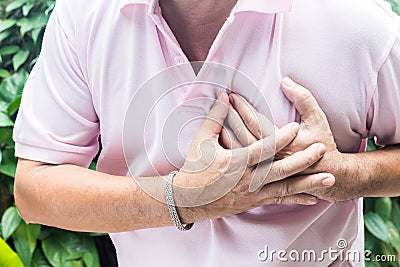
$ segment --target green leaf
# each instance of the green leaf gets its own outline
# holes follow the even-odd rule
[[[108,235],[107,233],[97,232],[88,232],[84,234],[91,237],[104,236]]]
[[[0,173],[11,177],[15,177],[15,175],[17,160],[14,155],[14,148],[5,148],[7,149],[3,150],[2,155],[3,156],[2,161],[0,165]]]
[[[386,225],[388,229],[389,233],[389,239],[388,237],[389,242],[396,250],[400,252],[400,235],[398,229],[394,226],[392,222],[388,221],[387,223],[386,221]]]
[[[96,162],[91,162],[89,166],[89,169],[94,170],[96,170]]]
[[[75,261],[70,261],[64,262],[62,266],[65,267],[84,267],[84,263],[80,260],[73,260]]]
[[[55,6],[55,1],[52,1],[48,2],[48,7],[45,11],[45,13],[48,17],[50,15],[53,10]]]
[[[13,128],[11,127],[0,127],[0,145],[1,147],[10,145],[12,142],[12,136]],[[0,162],[1,164],[1,160]]]
[[[368,250],[373,251],[373,249],[376,243],[377,239],[373,236],[372,235],[372,234],[367,231],[365,231],[365,249]]]
[[[22,261],[24,265],[25,266],[30,266],[31,262],[31,255],[28,243],[25,239],[21,237],[16,237],[18,238],[14,238],[14,245],[16,250]]]
[[[22,262],[18,256],[8,245],[4,240],[0,238],[0,266],[15,267],[22,267],[24,266]]]
[[[28,32],[32,31],[34,29],[34,25],[28,18],[24,18],[20,20],[19,20],[17,24],[19,27],[20,25],[20,33],[22,37]]]
[[[31,255],[32,255],[36,247],[37,241],[38,238],[41,230],[41,225],[35,224],[27,224],[26,222],[22,221],[17,229],[13,235],[12,235],[14,239],[19,237],[25,239],[29,247],[30,256]]]
[[[387,242],[388,241],[389,233],[386,225],[380,216],[375,213],[371,212],[368,212],[364,217],[364,222],[366,227],[371,234],[377,238],[385,242]]]
[[[19,108],[21,101],[21,96],[17,96],[17,97],[14,101],[10,103],[7,109],[7,111],[10,117],[11,116],[19,109]]]
[[[376,150],[383,148],[380,146],[376,145],[374,138],[369,138],[367,142],[367,149],[365,150],[369,151]]]
[[[37,29],[42,28],[47,24],[48,20],[48,16],[42,13],[40,13],[28,18],[26,17],[19,20],[18,19],[17,25],[20,26],[20,32],[21,36],[23,36],[28,32],[34,29]]]
[[[389,220],[391,215],[392,209],[392,202],[390,198],[388,197],[381,197],[375,199],[375,211],[384,221]]]
[[[381,252],[379,254],[377,253],[375,254],[380,255],[385,255],[387,256],[392,255],[396,255],[395,251],[389,243],[380,242],[379,245],[380,245],[380,249],[377,249]],[[380,262],[381,266],[384,266],[391,267],[393,266],[388,263],[390,262]]]
[[[373,211],[375,207],[374,198],[366,198],[362,199],[364,200],[364,213],[368,212],[369,211]]]
[[[7,38],[12,34],[12,30],[11,29],[9,30],[5,30],[7,31],[0,32],[0,42],[1,42]]]
[[[45,227],[47,228],[43,228],[38,238],[38,239],[42,241],[46,239],[52,235],[56,230],[57,232],[57,229],[53,228]]]
[[[0,32],[2,32],[10,28],[16,24],[16,20],[12,19],[7,19],[0,22]]]
[[[39,247],[38,247],[33,254],[32,261],[32,267],[51,267],[51,266],[46,259],[41,248]]]
[[[34,3],[32,2],[33,3],[28,3],[23,6],[22,9],[23,16],[25,16],[26,17],[32,9],[34,7]]]
[[[43,29],[41,28],[36,28],[38,29],[33,29],[31,33],[32,39],[34,43],[35,44],[36,44],[40,34],[41,33]]]
[[[28,76],[28,73],[24,70],[20,70],[4,80],[3,81],[0,85],[0,111],[5,111],[7,110],[9,105],[20,95],[21,95],[24,85]]]
[[[24,64],[28,58],[30,53],[29,52],[28,50],[22,50],[20,51],[14,55],[12,59],[13,65],[14,70],[16,71],[18,70],[20,66]]]
[[[47,259],[52,265],[57,266],[66,266],[72,262],[72,261],[80,259],[83,255],[82,248],[82,238],[78,235],[71,232],[57,230],[51,236],[46,239],[42,241],[42,248],[45,255]],[[73,263],[73,266],[75,266],[80,263]]]
[[[14,124],[13,122],[5,112],[0,111],[0,127],[4,127],[13,126]]]
[[[1,220],[2,228],[2,235],[5,241],[6,240],[15,232],[21,222],[21,217],[16,207],[12,206],[11,205],[4,213]]]
[[[374,261],[368,261],[370,262],[365,262],[365,267],[381,267],[381,266],[378,262]]]
[[[0,48],[0,55],[8,55],[16,53],[18,50],[19,52],[19,47],[16,45],[9,45],[11,46],[7,46]]]
[[[0,68],[0,78],[7,78],[11,75],[10,72],[5,69]]]
[[[85,251],[83,257],[83,262],[85,263],[86,267],[100,267],[99,255],[98,254],[97,249],[95,244],[94,239],[84,235],[82,244],[83,246],[83,250]]]
[[[24,4],[30,0],[14,0],[12,1],[6,6],[5,10],[7,13],[11,11],[21,7]]]
[[[394,225],[399,229],[400,229],[400,209],[399,205],[396,201],[397,199],[393,201],[392,205],[392,210],[391,219]]]

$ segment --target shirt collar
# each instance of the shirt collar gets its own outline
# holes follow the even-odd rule
[[[286,12],[290,11],[294,0],[238,0],[237,4],[235,8],[234,13],[246,11],[251,11],[263,13],[279,13]],[[119,7],[122,8],[128,5],[135,4],[149,4],[150,6],[154,6],[156,2],[160,0],[119,0]]]

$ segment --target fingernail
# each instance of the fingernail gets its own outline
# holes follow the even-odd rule
[[[332,186],[335,182],[335,181],[334,177],[331,176],[327,176],[329,177],[324,178],[321,183],[324,186]]]
[[[318,153],[321,158],[325,153],[326,151],[326,149],[325,145],[321,144],[318,146]]]
[[[283,80],[283,84],[287,87],[292,88],[297,84],[293,82],[294,81],[289,78],[289,77],[285,77]]]
[[[312,197],[307,200],[307,204],[314,205],[318,203],[318,199],[313,197]]]

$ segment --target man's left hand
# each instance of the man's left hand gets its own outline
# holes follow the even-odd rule
[[[300,174],[330,173],[334,176],[336,181],[325,181],[335,183],[332,187],[307,193],[330,202],[342,201],[357,198],[362,196],[357,190],[358,180],[357,169],[358,171],[361,165],[360,159],[354,154],[348,154],[339,152],[335,142],[326,116],[309,90],[294,82],[290,78],[285,78],[282,83],[282,89],[287,98],[291,101],[301,117],[300,130],[297,136],[291,144],[277,154],[277,159],[284,158],[296,152],[303,150],[311,144],[319,142],[324,143],[328,151],[321,160],[304,171]],[[255,110],[246,100],[239,96],[232,93],[230,96],[230,101],[233,107],[228,116],[228,121],[229,127],[225,130],[221,136],[221,142],[228,148],[248,145],[271,134],[267,129],[271,129],[271,122],[263,115]]]

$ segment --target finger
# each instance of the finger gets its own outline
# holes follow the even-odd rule
[[[249,130],[257,139],[261,139],[265,138],[274,133],[274,125],[267,117],[255,110],[253,106],[250,104],[242,97],[233,93],[229,94],[230,102],[234,108],[238,113],[241,119]]]
[[[326,151],[325,145],[321,143],[317,143],[310,146],[304,150],[297,152],[292,155],[281,160],[274,161],[271,166],[259,164],[253,171],[253,181],[263,181],[263,185],[271,183],[288,177],[298,173],[302,171],[312,165],[316,162],[323,156]]]
[[[275,138],[276,143],[267,148],[272,149],[272,146],[275,146],[274,155],[268,158],[264,158],[260,156],[258,161],[254,158],[249,162],[252,163],[256,162],[254,165],[258,163],[257,167],[251,181],[249,185],[249,192],[253,192],[259,189],[263,185],[269,171],[271,167],[271,163],[273,159],[276,155],[276,153],[280,151],[293,141],[297,134],[300,128],[299,124],[295,123],[291,123],[286,125],[280,129],[277,128],[276,140]],[[267,153],[271,153],[269,150]],[[266,154],[267,156],[271,154]],[[264,162],[261,161],[264,160]]]
[[[246,147],[252,144],[258,140],[247,128],[239,115],[235,109],[229,107],[229,111],[227,116],[227,120],[229,125],[237,139],[240,143],[242,147]]]
[[[275,137],[276,141],[276,152],[278,152],[285,148],[288,145],[295,139],[300,128],[299,124],[295,122],[294,122],[287,124],[281,128],[274,128],[276,129],[276,133]]]
[[[308,194],[306,194],[300,193],[302,194],[297,194],[284,197],[278,197],[270,199],[267,200],[268,203],[266,204],[276,204],[285,203],[289,204],[308,205],[314,205],[318,203],[318,198]]]
[[[296,109],[299,113],[302,120],[312,120],[317,121],[320,119],[319,116],[325,116],[317,101],[309,90],[291,80],[289,77],[285,77],[282,82],[282,89],[287,98],[293,103]]]
[[[242,146],[236,137],[232,130],[229,126],[224,125],[224,128],[223,126],[220,136],[221,145],[227,149],[232,149],[241,148]]]
[[[229,109],[229,102],[228,97],[226,93],[223,92],[219,94],[217,99],[212,107],[209,112],[200,129],[201,133],[205,135],[204,137],[208,137],[212,139],[217,139],[221,132],[223,123],[228,113]]]
[[[317,173],[319,174],[305,175],[301,176],[293,177],[272,183],[265,186],[261,189],[259,193],[264,195],[269,198],[274,197],[284,197],[301,193],[310,193],[316,190],[329,188],[334,185],[335,179],[333,175],[329,173]]]
[[[244,150],[241,152],[246,153],[246,154],[248,158],[247,165],[249,166],[253,166],[259,163],[272,158],[275,154],[275,140],[274,136],[271,136],[266,138],[259,140],[247,147],[241,148],[238,149],[240,150]]]
[[[296,136],[299,130],[299,125],[296,123],[291,123],[277,130],[277,136],[273,135],[255,142],[246,148],[242,148],[248,153],[249,160],[248,158],[248,165],[253,166],[261,162],[271,158],[276,154],[277,148],[280,150],[287,146]]]

